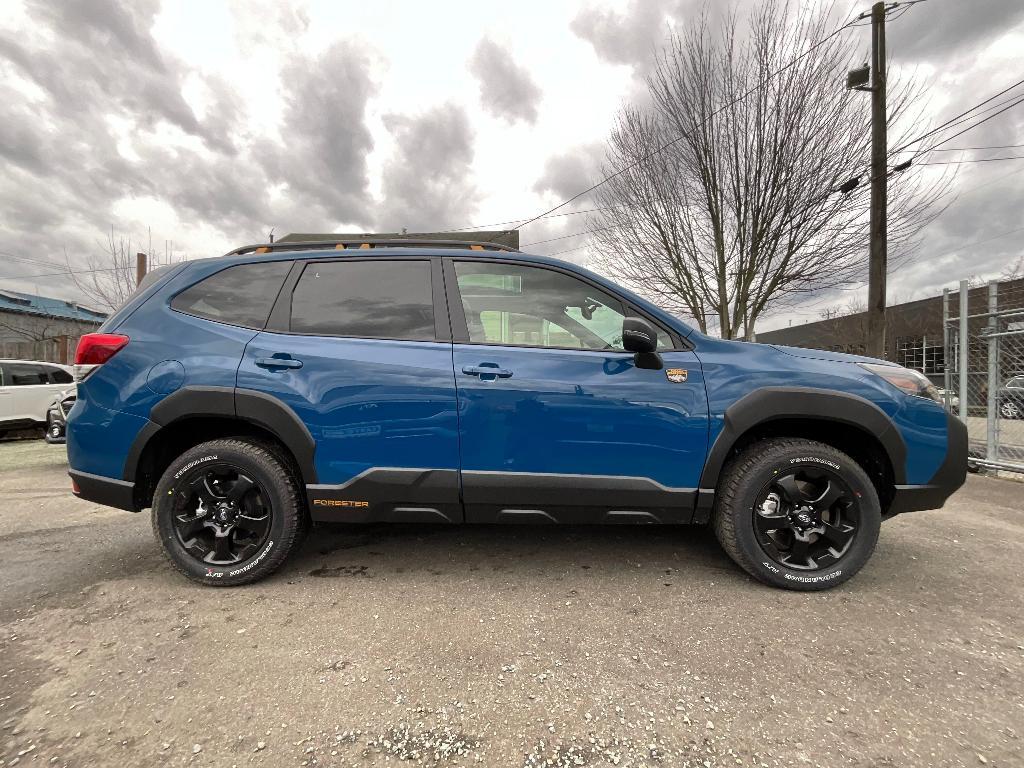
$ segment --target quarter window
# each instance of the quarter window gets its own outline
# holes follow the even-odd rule
[[[623,320],[630,312],[620,300],[574,277],[552,270],[515,264],[461,261],[454,264],[471,342],[478,343],[619,351],[623,349],[621,334]],[[671,348],[671,342],[667,334],[659,330],[658,348]]]
[[[321,335],[425,341],[434,341],[435,335],[430,262],[425,260],[375,260],[310,263],[306,266],[293,292],[290,329],[294,332]]]
[[[178,294],[171,302],[171,307],[184,313],[243,327],[261,329],[265,326],[271,309],[292,262],[278,261],[252,263],[233,266],[216,273]]]

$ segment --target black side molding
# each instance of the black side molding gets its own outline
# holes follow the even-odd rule
[[[316,521],[352,523],[382,522],[461,523],[464,519],[459,496],[459,482],[458,471],[454,469],[370,468],[343,484],[332,485],[307,484],[306,491],[311,518]]]
[[[805,418],[848,425],[869,433],[879,440],[888,455],[897,485],[905,483],[906,445],[888,416],[874,404],[863,398],[847,393],[803,387],[767,387],[750,393],[728,407],[724,415],[724,426],[710,450],[700,481],[700,489],[715,489],[723,465],[738,438],[753,427],[766,422],[789,418]]]

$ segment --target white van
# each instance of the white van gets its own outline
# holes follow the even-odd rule
[[[45,424],[49,407],[59,393],[73,388],[74,380],[71,367],[51,363],[0,359],[0,437],[10,430],[35,427]]]

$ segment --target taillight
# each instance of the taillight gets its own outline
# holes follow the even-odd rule
[[[98,366],[106,362],[125,346],[129,341],[129,337],[121,334],[90,333],[82,336],[76,350],[74,371],[76,381],[83,381],[88,374]]]

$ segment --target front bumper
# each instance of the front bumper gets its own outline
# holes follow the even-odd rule
[[[92,502],[103,505],[134,512],[139,511],[134,502],[134,482],[119,480],[74,470],[70,470],[69,474],[73,482],[73,492],[76,497]]]
[[[906,512],[927,510],[940,508],[950,496],[964,484],[967,471],[968,443],[968,434],[966,425],[951,413],[947,413],[947,451],[945,460],[928,483],[923,485],[896,485],[893,500],[886,514],[887,517]]]

